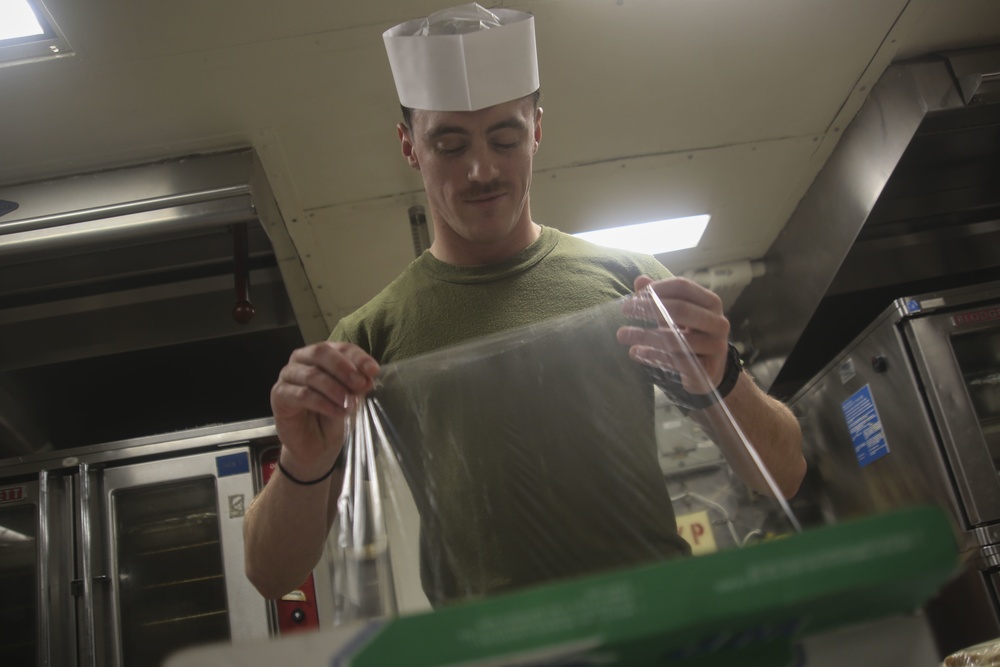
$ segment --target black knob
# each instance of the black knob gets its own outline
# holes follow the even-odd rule
[[[882,373],[887,370],[889,365],[887,359],[881,355],[877,355],[871,358],[871,365],[874,371],[878,373]]]
[[[306,620],[306,614],[301,608],[297,608],[292,611],[291,616],[294,623],[300,624]]]

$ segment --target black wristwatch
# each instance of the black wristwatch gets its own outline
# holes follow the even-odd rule
[[[715,391],[704,394],[693,394],[685,390],[677,373],[660,369],[655,369],[647,367],[651,374],[653,381],[675,405],[688,410],[699,410],[707,408],[716,402],[718,397],[724,399],[735,388],[744,365],[739,352],[733,343],[729,341],[727,359],[723,377]]]

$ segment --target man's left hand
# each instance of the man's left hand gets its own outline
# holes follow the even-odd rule
[[[685,390],[693,394],[707,394],[722,381],[727,361],[730,324],[724,314],[722,300],[713,292],[686,278],[678,277],[657,281],[645,276],[639,276],[634,283],[636,295],[626,302],[624,310],[627,315],[655,323],[652,327],[624,326],[619,329],[617,335],[619,342],[629,346],[630,357],[649,366],[679,373]],[[651,285],[683,340],[679,340],[647,292]],[[705,379],[684,346],[685,341],[711,385],[706,387]]]

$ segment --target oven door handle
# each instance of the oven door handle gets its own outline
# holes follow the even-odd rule
[[[39,471],[38,490],[39,522],[38,551],[39,562],[38,571],[39,582],[43,582],[38,587],[38,615],[40,636],[39,655],[39,664],[45,667],[51,666],[51,625],[52,619],[48,588],[44,583],[50,581],[50,548],[51,542],[50,535],[51,527],[49,521],[49,479],[48,470]]]
[[[92,527],[90,506],[91,494],[90,465],[84,461],[79,467],[80,491],[80,518],[82,565],[82,581],[83,611],[82,664],[86,667],[97,667],[93,588]]]

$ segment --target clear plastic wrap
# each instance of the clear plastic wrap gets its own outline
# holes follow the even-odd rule
[[[337,522],[328,542],[339,620],[393,615],[606,571],[730,548],[798,530],[798,523],[743,431],[721,399],[702,411],[683,407],[685,394],[715,390],[655,294],[646,292],[595,308],[384,366],[375,390],[358,405],[348,449],[348,469]],[[646,364],[636,362],[615,335],[621,326],[657,328],[661,342],[643,353]]]
[[[495,14],[475,2],[462,5],[442,10],[431,14],[420,22],[417,29],[413,34],[421,36],[434,35],[451,35],[471,33],[483,29],[498,27],[502,24],[499,18]]]
[[[993,667],[1000,666],[1000,638],[993,641],[980,644],[961,650],[946,657],[941,667]]]

